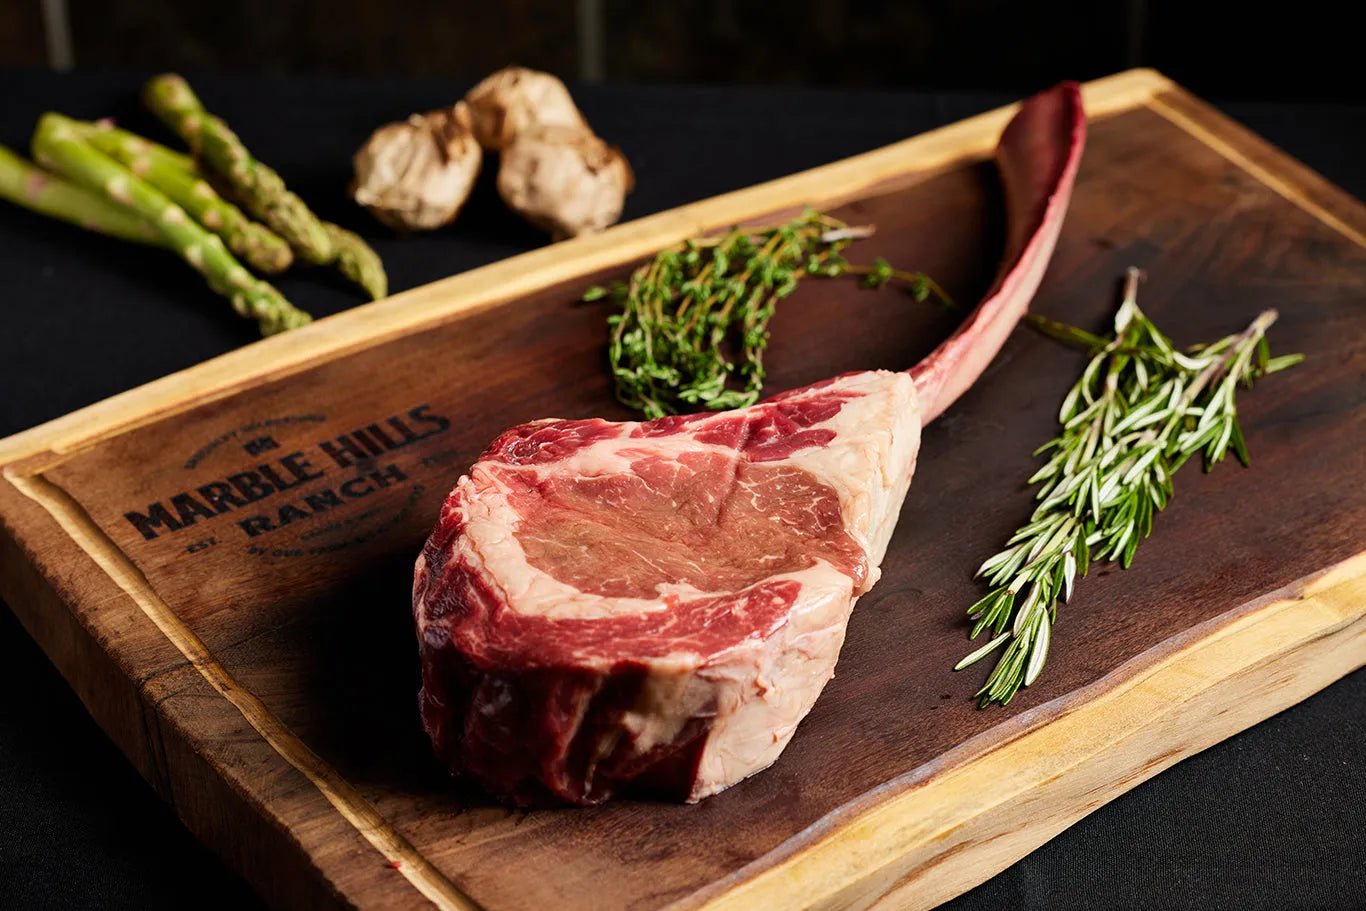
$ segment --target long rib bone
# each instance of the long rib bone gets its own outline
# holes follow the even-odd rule
[[[738,410],[631,422],[548,420],[517,426],[499,437],[455,486],[416,565],[413,598],[423,675],[422,716],[437,753],[456,772],[514,803],[597,803],[627,788],[694,802],[770,765],[779,756],[833,673],[854,601],[875,583],[915,467],[921,431],[980,375],[1024,312],[1057,240],[1081,153],[1085,125],[1076,85],[1065,84],[1023,103],[997,147],[1009,219],[1005,257],[993,289],[949,339],[909,372],[863,371],[813,384]]]

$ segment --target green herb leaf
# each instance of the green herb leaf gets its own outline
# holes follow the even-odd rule
[[[1142,540],[1151,533],[1154,517],[1170,500],[1172,474],[1191,457],[1201,455],[1208,470],[1231,450],[1245,466],[1250,459],[1235,405],[1236,388],[1300,362],[1302,354],[1271,358],[1264,333],[1276,318],[1275,310],[1262,313],[1244,332],[1178,352],[1137,306],[1138,272],[1131,269],[1124,299],[1115,318],[1116,334],[1107,339],[1037,316],[1030,322],[1046,335],[1091,349],[1092,357],[1059,409],[1060,435],[1035,451],[1049,460],[1028,482],[1039,485],[1037,506],[1029,521],[1008,540],[1006,549],[984,561],[979,572],[993,588],[967,611],[974,623],[971,639],[991,628],[996,638],[958,663],[958,671],[1007,645],[977,697],[981,705],[1008,703],[1021,688],[1033,684],[1045,666],[1058,602],[1070,599],[1075,578],[1086,576],[1093,561],[1113,561],[1128,569]],[[1028,589],[1028,596],[1016,606],[1016,594]]]
[[[745,406],[759,400],[765,376],[763,357],[769,340],[768,325],[778,301],[794,292],[804,276],[835,277],[846,274],[863,276],[863,283],[876,288],[894,280],[906,282],[919,301],[933,294],[948,306],[952,303],[935,282],[922,274],[898,271],[880,257],[870,267],[850,267],[841,254],[854,239],[871,233],[808,209],[799,217],[775,228],[753,231],[734,229],[718,237],[697,237],[660,253],[634,271],[627,282],[588,288],[582,299],[588,302],[610,296],[621,303],[622,311],[609,317],[609,362],[619,401],[651,418],[703,408],[716,410]]]

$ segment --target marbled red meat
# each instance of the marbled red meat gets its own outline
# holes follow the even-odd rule
[[[720,790],[774,762],[832,674],[853,604],[875,581],[914,469],[920,431],[978,377],[1028,306],[1056,242],[1080,157],[1086,127],[1077,86],[1067,83],[1026,101],[1004,132],[997,153],[1010,221],[1001,273],[992,290],[953,336],[909,372],[872,371],[849,374],[779,395],[745,409],[634,422],[546,420],[515,427],[498,438],[455,486],[416,565],[413,599],[422,666],[421,716],[439,757],[460,775],[517,804],[596,803],[629,788],[691,801]]]

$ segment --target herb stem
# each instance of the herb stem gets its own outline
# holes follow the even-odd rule
[[[991,627],[996,638],[961,661],[955,669],[967,668],[1003,646],[1004,650],[977,696],[981,705],[1009,702],[1021,687],[1034,683],[1044,667],[1059,602],[1070,599],[1074,578],[1086,575],[1092,560],[1131,565],[1138,543],[1150,534],[1154,517],[1171,498],[1173,473],[1192,456],[1202,455],[1207,471],[1231,450],[1244,465],[1249,459],[1237,418],[1236,387],[1299,362],[1301,355],[1271,358],[1264,336],[1277,317],[1275,309],[1262,312],[1246,329],[1210,344],[1178,351],[1137,306],[1138,269],[1130,269],[1110,340],[1064,326],[1063,341],[1086,344],[1093,355],[1059,411],[1061,434],[1037,451],[1049,459],[1028,481],[1040,485],[1032,519],[1010,539],[1005,550],[984,562],[978,572],[993,588],[967,612],[974,622],[971,639]],[[1028,585],[1028,594],[1018,606],[1016,601]]]
[[[786,224],[764,229],[733,229],[721,235],[694,239],[661,251],[622,282],[586,290],[585,301],[611,297],[622,309],[610,318],[608,355],[619,400],[650,418],[696,410],[742,407],[758,400],[765,376],[763,357],[769,340],[768,325],[780,300],[792,292],[803,277],[859,274],[865,287],[879,287],[892,280],[905,282],[918,301],[933,296],[951,305],[947,292],[926,275],[893,269],[881,258],[871,266],[850,266],[842,255],[851,241],[871,235],[872,226],[850,226],[830,216],[809,210]]]
[[[875,265],[871,266],[846,264],[841,267],[841,274],[879,277],[885,274],[887,278],[902,282],[913,288],[922,284],[937,297],[945,309],[956,309],[957,305],[948,293],[927,275],[889,267],[884,270]]]

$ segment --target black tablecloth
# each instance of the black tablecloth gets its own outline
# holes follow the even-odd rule
[[[1366,671],[1357,672],[1300,705],[1175,767],[1090,815],[1041,849],[950,905],[954,908],[1366,908]],[[246,886],[196,843],[104,737],[7,609],[0,628],[0,907],[107,908],[253,907],[258,902]],[[195,274],[159,251],[131,247],[0,205],[0,438],[248,342],[256,330],[203,288]],[[749,88],[586,87],[576,92],[591,123],[626,151],[640,179],[624,216],[635,217],[866,150],[1011,100],[987,95],[849,93]],[[320,213],[368,235],[386,260],[393,290],[402,290],[531,248],[543,239],[503,210],[486,176],[458,225],[436,234],[398,239],[380,229],[345,199],[350,155],[375,125],[457,99],[467,87],[460,83],[206,76],[192,80],[210,106],[227,117],[262,158],[276,166]],[[135,101],[142,73],[0,71],[0,142],[23,150],[36,116],[49,108],[80,117],[114,115],[132,129],[163,135]],[[1366,196],[1366,107],[1228,104],[1228,112],[1359,196]],[[353,291],[328,274],[304,274],[279,282],[287,295],[319,316],[357,304]]]

